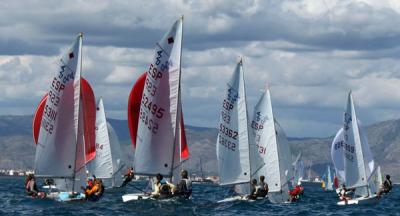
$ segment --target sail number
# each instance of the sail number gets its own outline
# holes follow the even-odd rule
[[[54,127],[49,121],[44,118],[42,118],[41,125],[42,128],[50,134],[52,134],[54,129]]]
[[[156,122],[152,119],[148,117],[148,116],[145,112],[141,111],[140,110],[139,118],[152,133],[157,134],[158,130],[158,123]]]
[[[58,106],[60,99],[56,94],[51,91],[53,90],[50,90],[48,94],[48,100],[49,98],[51,102],[54,106]]]
[[[223,111],[221,111],[221,117],[224,122],[228,124],[230,123],[231,116],[229,115],[230,114]]]
[[[265,154],[266,152],[266,147],[260,145],[256,145],[258,149],[258,152],[261,154]]]
[[[263,124],[261,124],[255,121],[252,121],[251,126],[253,129],[258,130],[262,130],[263,128]]]
[[[156,67],[155,68],[153,64],[150,64],[150,66],[148,72],[148,73],[150,76],[151,77],[156,81],[158,80],[156,79],[161,79],[163,76],[161,71],[159,71]]]
[[[220,133],[223,134],[224,134],[229,137],[233,139],[237,140],[238,132],[233,130],[226,127],[222,124],[220,124]]]
[[[160,107],[155,103],[151,102],[148,97],[144,94],[143,93],[142,104],[145,108],[146,108],[154,115],[158,118],[161,119],[163,117],[165,110],[164,108]]]
[[[223,104],[223,108],[227,110],[228,111],[232,110],[234,108],[234,104],[229,102],[229,100],[224,99]]]
[[[237,150],[236,149],[236,143],[229,140],[220,135],[219,136],[219,144],[223,145],[224,146],[233,151]]]
[[[149,92],[151,96],[155,96],[156,92],[157,92],[157,88],[156,85],[153,84],[151,80],[148,79],[150,78],[146,78],[145,85],[146,90]]]

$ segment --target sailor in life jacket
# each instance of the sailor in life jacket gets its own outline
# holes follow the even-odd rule
[[[91,201],[95,201],[99,200],[102,196],[104,192],[104,186],[101,179],[94,178],[94,182],[92,187],[85,190],[85,194],[86,198],[87,199]]]
[[[154,185],[154,190],[151,194],[152,197],[157,198],[167,198],[172,197],[173,194],[175,190],[175,185],[174,185],[170,183],[166,180],[163,177],[159,172],[156,176],[156,182]]]
[[[185,198],[190,198],[192,193],[192,183],[190,179],[188,177],[188,171],[186,170],[182,170],[181,175],[181,181],[178,183],[177,188],[175,194],[181,196]]]

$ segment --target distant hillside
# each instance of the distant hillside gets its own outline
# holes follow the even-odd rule
[[[34,153],[35,149],[32,138],[31,129],[31,122],[32,116],[0,116],[0,149],[0,168],[32,168],[34,161]],[[382,166],[383,172],[392,174],[397,181],[400,180],[400,156],[400,124],[400,120],[390,120],[371,125],[366,127],[367,132],[371,149],[378,164]],[[191,155],[191,159],[185,162],[185,167],[191,171],[199,174],[201,157],[203,169],[206,174],[217,174],[217,168],[215,148],[217,129],[191,126],[187,126],[186,129]],[[330,154],[330,149],[332,137],[327,138],[289,138],[289,142],[292,148],[293,155],[297,155],[301,151],[306,164],[312,163],[312,169],[317,175],[321,175],[327,164],[331,163]],[[123,151],[128,158],[132,161],[133,150],[128,129],[126,120],[107,119],[116,131],[122,145]]]

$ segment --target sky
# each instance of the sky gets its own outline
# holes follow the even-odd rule
[[[243,56],[248,106],[251,111],[266,85],[270,87],[274,114],[289,137],[326,137],[335,134],[342,122],[344,108],[348,90],[352,90],[358,116],[365,125],[400,117],[400,0],[237,0],[173,0],[145,1],[95,0],[91,1],[75,0],[56,1],[48,0],[2,0],[0,11],[0,115],[32,115],[43,94],[49,89],[50,82],[57,69],[56,61],[80,32],[84,32],[83,49],[83,76],[92,84],[96,97],[103,96],[108,118],[126,119],[128,95],[135,81],[152,60],[155,44],[180,16],[184,15],[182,66],[182,99],[185,123],[197,126],[216,127],[219,120],[219,113],[226,85],[232,74],[239,56]]]

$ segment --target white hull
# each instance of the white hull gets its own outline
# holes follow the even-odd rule
[[[122,196],[123,203],[124,202],[134,201],[143,200],[149,200],[166,201],[175,200],[181,198],[178,196],[174,196],[167,198],[161,198],[157,199],[152,197],[149,195],[141,193],[134,193],[132,194],[127,194]],[[188,198],[191,199],[191,198],[192,197]]]
[[[85,195],[81,193],[78,194],[73,197],[70,196],[71,192],[52,192],[48,194],[47,194],[46,198],[51,199],[62,202],[76,201],[80,201],[85,200]]]
[[[347,201],[347,204],[345,201],[341,201],[336,204],[341,206],[346,205],[364,205],[375,204],[379,202],[379,198],[375,195],[374,195],[370,197],[361,197],[353,199]]]
[[[217,203],[233,202],[236,201],[246,201],[251,202],[256,201],[256,200],[248,199],[247,196],[241,195],[236,195],[238,196],[229,197],[222,200],[217,201]],[[257,200],[260,200],[268,199],[267,195],[266,197],[258,197]]]
[[[142,193],[135,193],[133,194],[127,194],[122,196],[122,198],[123,202],[127,202],[132,201],[141,200],[154,199],[152,198],[148,195],[146,195]]]

